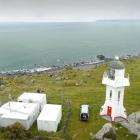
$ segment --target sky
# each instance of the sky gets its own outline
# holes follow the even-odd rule
[[[0,0],[0,21],[35,21],[66,22],[74,21],[78,22],[78,21],[82,22],[99,20],[104,19],[140,19],[140,0]]]

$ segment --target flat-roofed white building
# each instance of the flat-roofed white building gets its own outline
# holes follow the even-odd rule
[[[18,122],[22,125],[28,130],[32,125],[37,118],[39,114],[39,104],[35,103],[29,103],[13,102],[11,101],[6,103],[0,107],[0,126],[2,127],[6,127],[15,123]]]
[[[37,119],[37,126],[39,131],[57,132],[55,131],[57,131],[58,125],[60,123],[62,115],[62,107],[61,105],[51,104],[46,104],[43,109],[38,118]]]
[[[40,109],[41,111],[46,103],[47,103],[46,94],[40,93],[34,93],[24,92],[22,95],[17,98],[18,102],[33,103],[38,103],[40,107]]]

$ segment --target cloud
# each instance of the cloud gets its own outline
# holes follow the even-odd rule
[[[91,21],[97,19],[106,19],[127,18],[140,18],[140,1],[138,0],[0,0],[0,20],[37,20],[58,21]]]

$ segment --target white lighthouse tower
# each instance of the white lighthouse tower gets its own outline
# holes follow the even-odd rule
[[[102,117],[110,121],[114,121],[116,122],[124,120],[128,120],[127,119],[126,111],[123,105],[124,95],[124,90],[125,86],[129,86],[130,85],[129,80],[129,75],[125,76],[125,69],[124,65],[120,60],[119,62],[119,57],[115,57],[115,60],[110,63],[109,65],[109,69],[108,71],[104,73],[103,77],[102,84],[106,85],[106,96],[104,105],[101,107],[100,114]]]

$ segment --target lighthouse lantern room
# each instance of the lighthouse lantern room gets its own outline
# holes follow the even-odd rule
[[[125,86],[129,86],[130,85],[129,80],[129,75],[126,75],[125,73],[125,69],[124,65],[119,59],[119,57],[115,57],[115,60],[111,62],[110,62],[109,66],[109,70],[108,71],[104,73],[103,77],[102,84],[106,85],[106,96],[104,105],[101,108],[100,112],[100,116],[101,116],[106,119],[110,121],[114,121],[116,122],[124,120],[128,120],[127,119],[126,111],[123,105],[124,95],[124,90]]]

